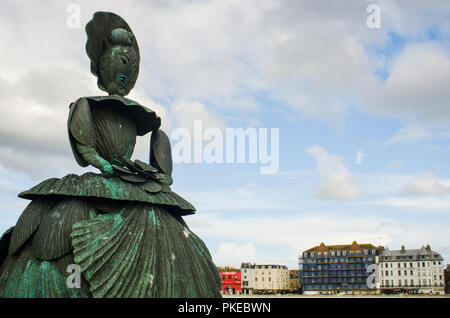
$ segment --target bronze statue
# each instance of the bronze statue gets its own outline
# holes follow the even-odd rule
[[[125,97],[134,86],[139,72],[140,55],[136,38],[127,23],[118,15],[108,12],[97,12],[86,27],[87,39],[86,50],[91,62],[91,72],[98,77],[98,87],[110,96],[83,97],[71,104],[68,122],[69,139],[76,161],[83,167],[91,165],[99,169],[101,174],[87,173],[81,176],[71,174],[59,179],[49,179],[18,195],[31,201],[14,227],[7,231],[0,240],[0,297],[220,297],[220,276],[203,241],[189,230],[182,217],[194,213],[196,208],[172,191],[172,163],[170,142],[166,134],[160,129],[161,119],[151,110]],[[137,137],[152,132],[149,163],[131,159]],[[74,263],[81,271],[81,288],[70,288],[67,283],[67,268]]]

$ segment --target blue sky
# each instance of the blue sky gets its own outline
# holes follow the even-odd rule
[[[174,190],[196,205],[197,215],[185,217],[192,230],[205,240],[217,265],[239,266],[241,262],[279,263],[297,269],[297,256],[304,250],[319,244],[350,244],[353,240],[399,249],[401,245],[414,249],[429,244],[448,261],[450,257],[450,173],[448,162],[450,151],[450,4],[446,1],[433,1],[433,6],[425,6],[422,1],[409,1],[407,7],[400,1],[379,1],[381,26],[378,30],[366,26],[368,0],[339,3],[332,1],[175,1],[45,1],[38,4],[21,1],[1,4],[0,35],[5,49],[0,52],[0,115],[4,120],[0,127],[0,200],[3,208],[0,217],[0,232],[14,225],[27,202],[17,198],[17,194],[46,178],[91,171],[77,166],[71,154],[65,128],[69,103],[82,96],[103,95],[89,71],[89,61],[84,51],[85,40],[84,26],[97,10],[116,12],[127,20],[135,33],[141,49],[140,78],[129,97],[154,110],[162,117],[164,130],[169,134],[179,127],[192,128],[194,120],[202,120],[206,128],[279,128],[280,166],[276,175],[261,175],[258,164],[176,164],[174,170]],[[69,28],[67,6],[72,3],[80,5],[80,28]],[[147,161],[149,136],[139,141],[134,157]]]

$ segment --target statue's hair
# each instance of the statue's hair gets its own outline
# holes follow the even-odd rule
[[[140,57],[138,44],[131,29],[124,19],[112,12],[96,12],[90,22],[86,26],[87,39],[86,46],[86,51],[88,56],[91,61],[91,71],[98,79],[97,84],[100,89],[104,91],[107,91],[102,82],[100,75],[99,68],[100,60],[105,51],[114,45],[129,46],[134,48],[136,52],[138,63],[139,64]],[[139,70],[137,68],[132,78],[129,79],[129,84],[134,85],[138,76]]]
[[[135,40],[135,37],[133,33],[121,28],[117,28],[117,29],[112,30],[110,35],[108,39],[111,44],[126,46],[132,46]]]

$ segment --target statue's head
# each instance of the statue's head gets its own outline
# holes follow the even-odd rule
[[[123,96],[127,95],[134,86],[138,76],[140,58],[138,45],[134,35],[127,23],[120,17],[114,13],[106,12],[95,12],[93,19],[86,25],[86,31],[88,38],[86,46],[86,51],[91,61],[91,71],[98,79],[98,87],[110,94],[117,94]]]

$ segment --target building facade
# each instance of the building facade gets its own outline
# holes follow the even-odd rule
[[[450,266],[448,263],[444,271],[444,278],[445,292],[446,294],[450,294]]]
[[[299,271],[300,270],[289,270],[289,292],[292,293],[299,293],[300,291]]]
[[[261,265],[246,263],[241,263],[242,287],[244,294],[275,293],[283,293],[289,291],[289,271],[287,267],[288,266],[268,264]]]
[[[222,282],[222,294],[236,295],[241,294],[241,271],[238,269],[233,268],[229,267],[219,267],[219,270]]]
[[[325,294],[343,292],[357,294],[377,293],[375,276],[376,274],[376,264],[378,260],[378,252],[381,247],[378,248],[371,244],[359,244],[355,241],[349,245],[326,245],[322,243],[318,246],[314,247],[303,252],[299,259],[299,281],[302,286],[304,294],[314,294],[318,293]]]
[[[386,249],[380,252],[378,269],[379,287],[383,293],[404,292],[426,294],[443,294],[445,290],[444,267],[442,256],[438,253],[431,250],[430,245],[425,246],[420,249],[405,249],[404,245],[400,250],[392,250]]]
[[[241,289],[243,294],[246,295],[250,295],[254,294],[254,275],[253,275],[255,264],[247,263],[241,263],[241,272],[242,284]]]

